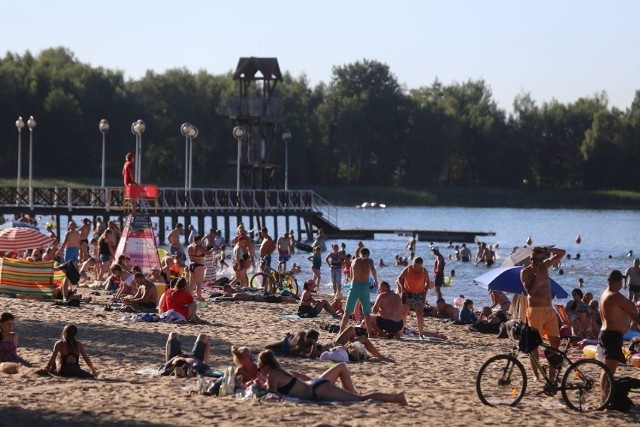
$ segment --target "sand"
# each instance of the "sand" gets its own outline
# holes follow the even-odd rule
[[[190,348],[198,333],[205,332],[211,336],[211,366],[222,369],[232,364],[229,348],[232,344],[246,345],[258,351],[264,344],[282,339],[284,332],[320,327],[324,323],[334,323],[326,313],[315,319],[284,320],[279,314],[296,312],[296,305],[244,302],[210,303],[199,312],[211,325],[174,325],[163,323],[122,322],[123,313],[104,311],[104,295],[79,308],[55,306],[48,302],[0,298],[0,311],[10,311],[17,317],[15,329],[20,335],[19,354],[34,364],[33,368],[21,368],[17,375],[0,374],[0,383],[3,395],[0,411],[0,426],[66,425],[71,426],[101,425],[166,426],[223,425],[432,425],[444,423],[450,425],[570,425],[620,425],[640,421],[640,410],[627,414],[611,411],[582,415],[563,406],[560,394],[554,397],[536,396],[540,386],[530,383],[525,400],[517,407],[495,408],[484,406],[475,393],[475,376],[482,362],[491,356],[506,351],[510,343],[490,335],[467,332],[466,328],[427,318],[427,329],[445,334],[451,339],[445,343],[401,342],[379,339],[373,341],[381,352],[395,361],[388,363],[373,361],[349,364],[358,392],[405,390],[409,407],[371,402],[352,404],[317,404],[220,398],[188,393],[197,380],[189,378],[138,376],[132,373],[141,368],[155,367],[162,363],[167,333],[177,331],[182,337],[183,348]],[[74,322],[79,328],[79,338],[100,374],[98,381],[38,376],[34,371],[45,366],[54,344],[66,322]],[[317,376],[328,367],[327,362],[282,357],[281,362],[286,368]],[[640,377],[640,369],[626,368],[620,373]],[[336,335],[321,331],[320,343],[327,342]],[[640,404],[640,395],[632,393],[630,397]],[[411,319],[409,327],[415,327],[415,319]]]

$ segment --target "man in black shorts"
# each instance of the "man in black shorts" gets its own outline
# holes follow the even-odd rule
[[[436,293],[438,299],[442,297],[441,287],[444,286],[444,277],[445,262],[444,258],[437,247],[434,247],[432,250],[435,257],[434,268],[434,281]]]
[[[603,348],[606,365],[614,375],[619,363],[626,363],[624,355],[622,351],[623,339],[623,335],[627,332],[631,320],[640,325],[640,321],[638,318],[638,309],[634,303],[625,297],[619,292],[623,285],[623,282],[626,277],[618,270],[612,270],[609,274],[607,288],[603,293],[600,300],[600,313],[602,320],[602,325],[599,337],[599,345]],[[604,378],[601,377],[601,387],[604,387]]]
[[[395,337],[399,338],[402,334],[403,328],[403,305],[402,300],[399,295],[390,290],[390,285],[384,281],[379,284],[379,294],[375,302],[372,310],[374,314],[372,321],[372,326],[377,334],[385,334],[390,338]]]

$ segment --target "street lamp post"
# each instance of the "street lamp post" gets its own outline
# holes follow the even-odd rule
[[[17,174],[17,180],[16,185],[18,192],[21,185],[21,134],[23,127],[24,129],[25,124],[21,116],[20,116],[15,123],[16,127],[18,130],[18,151]]]
[[[101,186],[104,190],[105,186],[105,166],[106,144],[106,134],[109,129],[109,124],[106,119],[102,119],[99,123],[99,130],[102,134],[102,167],[101,182]]]
[[[284,187],[285,191],[288,191],[288,144],[291,139],[292,134],[289,130],[285,130],[282,134],[282,138],[285,143],[285,168]]]
[[[237,202],[240,207],[240,184],[241,162],[241,153],[242,147],[241,145],[246,135],[246,132],[243,126],[235,126],[233,129],[233,136],[237,141]]]
[[[29,156],[29,204],[31,209],[33,209],[33,198],[32,177],[33,155],[32,144],[33,146],[33,131],[36,126],[36,122],[32,115],[27,121],[27,125],[29,128],[30,133]]]
[[[198,128],[187,122],[186,122],[181,125],[180,130],[181,134],[185,137],[185,207],[188,205],[189,195],[192,185],[193,148],[193,141],[198,135]]]
[[[135,166],[135,180],[137,184],[141,184],[141,171],[142,167],[141,163],[142,153],[142,135],[146,128],[145,123],[140,119],[132,123],[131,128],[132,133],[136,136]]]

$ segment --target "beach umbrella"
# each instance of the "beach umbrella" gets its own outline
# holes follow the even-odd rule
[[[524,247],[522,248],[517,248],[503,261],[502,265],[503,267],[528,265],[530,262],[530,256],[532,247]],[[549,248],[554,247],[554,245],[542,245]]]
[[[38,227],[28,223],[15,220],[9,220],[4,223],[4,224],[0,225],[0,230],[3,230],[8,228],[17,227],[23,227],[38,230]]]
[[[523,268],[522,266],[512,266],[510,267],[500,267],[489,271],[473,280],[475,284],[485,289],[525,295],[527,294],[520,280],[520,273]],[[568,293],[556,282],[550,278],[551,290],[553,298],[568,298]]]
[[[0,251],[9,251],[39,248],[53,243],[54,239],[41,233],[37,230],[25,227],[12,227],[0,231]]]

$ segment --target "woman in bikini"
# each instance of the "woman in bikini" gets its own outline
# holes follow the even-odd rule
[[[259,378],[259,370],[248,347],[240,347],[232,346],[231,351],[236,368],[235,373],[236,378],[242,381],[244,389],[254,383],[262,387],[264,386],[264,378]],[[328,379],[331,383],[335,384],[339,379],[344,389],[355,393],[354,385],[347,367],[344,363],[340,363],[333,366],[320,375],[320,378]],[[298,372],[292,372],[293,375],[302,381],[311,381],[313,378]]]
[[[309,318],[316,317],[324,310],[336,319],[342,318],[336,312],[328,301],[323,299],[319,299],[317,300],[313,298],[312,293],[316,287],[316,283],[312,278],[304,283],[304,289],[301,298],[301,302],[298,311],[298,316]]]
[[[320,333],[314,330],[309,330],[308,332],[300,331],[294,334],[290,333],[287,333],[282,341],[266,345],[265,348],[273,351],[280,355],[296,357],[305,357],[316,358],[321,352],[317,342]]]
[[[187,247],[187,251],[189,256],[190,265],[189,263],[189,291],[192,295],[195,292],[199,301],[204,301],[201,289],[204,281],[205,267],[205,257],[207,254],[207,250],[202,244],[202,236],[196,235],[192,244]]]
[[[64,376],[83,378],[94,378],[99,375],[86,353],[82,344],[76,340],[77,328],[74,324],[68,324],[63,328],[61,339],[55,343],[52,355],[45,369],[45,371]],[[79,361],[80,355],[92,372],[90,373],[80,368]]]
[[[397,403],[405,406],[407,403],[404,392],[396,393],[384,393],[376,392],[364,394],[358,394],[345,388],[341,388],[332,383],[330,379],[322,376],[308,381],[303,381],[281,367],[272,351],[266,350],[259,354],[257,366],[261,374],[266,377],[266,384],[269,389],[280,394],[307,400],[320,401],[349,402],[359,402],[371,399],[391,403]],[[353,383],[349,388],[353,388]]]

